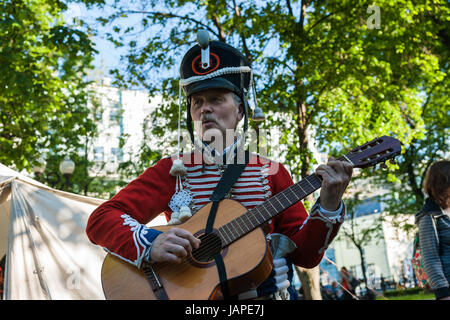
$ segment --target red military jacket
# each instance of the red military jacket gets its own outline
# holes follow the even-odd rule
[[[169,222],[172,214],[169,203],[176,190],[176,178],[169,174],[173,161],[170,156],[157,162],[113,197],[96,208],[88,220],[86,231],[89,238],[93,243],[103,247],[107,251],[139,267],[148,256],[152,241],[161,232],[145,226],[153,219],[163,212]],[[320,211],[317,203],[313,207],[309,216],[301,202],[298,202],[269,220],[270,232],[284,234],[296,243],[297,247],[290,255],[295,265],[307,268],[311,268],[319,264],[326,249],[336,235],[345,214],[345,208],[338,219],[329,219]],[[231,190],[230,197],[250,209],[293,184],[291,176],[282,164],[267,159],[252,153],[249,163]],[[188,174],[182,180],[183,188],[191,192],[193,199],[190,207],[192,214],[209,202],[209,198],[221,175],[220,167],[215,164],[198,163],[198,153],[192,153],[182,158]]]

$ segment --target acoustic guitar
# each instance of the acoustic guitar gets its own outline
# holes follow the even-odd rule
[[[210,211],[211,203],[207,204],[187,221],[175,227],[186,229],[201,240],[201,246],[196,249],[180,264],[161,263],[145,264],[139,269],[111,254],[107,254],[102,267],[101,278],[106,299],[192,300],[223,299],[217,268],[214,257],[218,252],[222,255],[228,280],[228,287],[230,294],[235,295],[256,287],[268,277],[272,269],[271,253],[261,226],[279,213],[301,200],[321,187],[321,180],[317,175],[313,174],[270,198],[260,205],[248,210],[237,201],[226,199],[220,201],[212,233],[205,234],[206,222]],[[400,141],[384,135],[354,149],[338,159],[351,163],[354,168],[366,168],[393,158],[401,152]],[[151,227],[163,232],[174,226],[164,226]]]

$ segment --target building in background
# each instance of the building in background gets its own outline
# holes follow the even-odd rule
[[[94,116],[98,126],[98,137],[90,143],[89,149],[88,160],[99,164],[91,170],[101,170],[110,174],[116,172],[118,166],[120,162],[131,161],[136,161],[139,156],[144,137],[144,121],[150,117],[151,113],[160,103],[160,99],[156,98],[150,100],[147,91],[135,89],[121,89],[111,86],[111,80],[108,78],[104,78],[100,81],[96,81],[94,85],[95,96],[92,98],[96,100],[90,102],[91,106],[94,110]]]
[[[414,277],[411,264],[412,246],[413,240],[412,236],[396,226],[397,219],[384,213],[383,212],[383,205],[376,197],[365,200],[355,208],[354,218],[348,217],[342,228],[354,228],[354,232],[360,236],[373,226],[378,226],[379,230],[371,235],[367,235],[370,239],[367,244],[362,245],[366,268],[366,275],[369,287],[380,290],[382,281],[389,281],[406,286],[414,286]],[[331,250],[334,254],[334,258],[333,262],[340,268],[345,266],[355,276],[362,281],[363,275],[360,252],[349,237],[345,236],[342,229],[339,236],[333,242],[327,252]],[[412,224],[414,217],[410,216],[407,222]],[[326,276],[322,277],[328,281]]]
[[[320,263],[319,265],[320,269],[320,275],[321,279],[320,280],[323,285],[325,285],[333,283],[334,281],[339,282],[340,278],[339,271],[337,267],[335,255],[335,250],[332,246],[326,250],[324,257]]]

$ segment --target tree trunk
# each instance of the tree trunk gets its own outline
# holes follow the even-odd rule
[[[297,102],[296,101],[297,113],[297,124],[298,146],[300,157],[300,174],[303,179],[309,175],[311,160],[308,151],[308,137],[307,133],[308,125],[308,117],[306,99],[304,84],[298,72],[295,72],[295,82],[297,87],[295,91]],[[311,269],[296,267],[296,271],[301,282],[304,294],[306,300],[322,300],[320,288],[320,274],[319,265]],[[300,18],[296,26],[296,33],[300,38],[304,38],[304,25],[307,12],[306,11],[309,1],[302,1],[301,4]],[[303,64],[302,61],[296,61],[296,67],[297,71],[302,68]],[[312,194],[305,199],[311,203],[314,201]],[[287,2],[289,11],[292,15],[292,9],[289,1]]]
[[[424,195],[422,190],[422,186],[417,184],[417,176],[415,172],[414,171],[414,164],[411,159],[415,159],[414,155],[415,151],[414,144],[414,140],[410,145],[410,149],[406,151],[405,160],[405,165],[407,169],[407,173],[410,186],[415,197],[416,203],[423,203],[424,199]],[[411,154],[410,158],[408,155]]]
[[[309,175],[309,171],[311,160],[309,157],[307,150],[308,150],[308,140],[307,129],[308,125],[307,120],[307,107],[304,101],[303,102],[303,97],[298,97],[299,101],[297,103],[297,132],[299,141],[299,145],[298,145],[300,152],[301,157],[300,158],[301,161],[300,168],[301,177],[303,178]]]
[[[301,161],[300,170],[301,177],[304,178],[308,176],[310,172],[309,171],[311,160],[307,152],[308,148],[307,122],[306,111],[306,105],[300,95],[298,104],[297,126],[297,132],[299,140],[300,160]],[[322,300],[320,288],[320,276],[319,265],[311,269],[308,269],[297,267],[296,270],[302,284],[304,295],[306,300]],[[313,203],[314,199],[312,193],[305,198],[309,203]]]
[[[322,300],[320,288],[320,275],[319,266],[309,269],[299,267],[295,267],[298,276],[302,284],[303,292],[305,300]]]
[[[359,246],[357,246],[357,248],[359,252],[361,261],[361,265],[363,276],[364,281],[366,289],[368,287],[366,271],[365,257],[364,256],[363,248]],[[355,276],[357,275],[352,275]]]

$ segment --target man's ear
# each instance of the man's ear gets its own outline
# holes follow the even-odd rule
[[[238,107],[238,117],[239,121],[243,119],[244,115],[244,104],[241,102]]]

